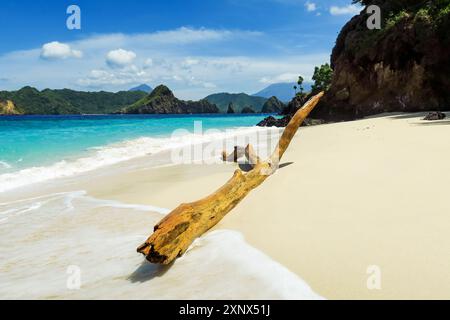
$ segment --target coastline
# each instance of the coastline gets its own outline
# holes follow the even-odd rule
[[[450,177],[445,168],[450,157],[450,140],[445,139],[448,121],[433,123],[420,121],[421,114],[407,115],[385,115],[356,121],[301,128],[287,152],[284,161],[287,165],[246,198],[210,232],[202,238],[214,237],[216,232],[228,230],[242,234],[246,242],[282,265],[307,282],[315,293],[328,299],[445,299],[450,291],[448,278],[450,239],[448,231],[450,204],[445,202],[446,183]],[[14,195],[16,199],[44,193],[85,190],[89,197],[130,204],[172,209],[181,203],[196,200],[209,194],[229,179],[235,168],[235,164],[217,165],[181,165],[151,168],[144,157],[98,170],[46,184],[46,188],[30,189]],[[134,222],[122,221],[121,227],[139,228],[139,235],[144,238],[150,234],[157,219],[141,220],[146,215],[141,213]],[[382,290],[367,290],[367,268],[374,265],[379,266],[382,273]],[[131,251],[139,239],[134,239],[123,253],[136,261],[144,259]],[[109,217],[107,211],[101,220],[119,219],[120,213]],[[5,202],[5,196],[0,195],[0,202]],[[430,193],[435,197],[438,201],[429,198]],[[8,201],[14,198],[11,191]],[[242,278],[249,279],[249,273]]]

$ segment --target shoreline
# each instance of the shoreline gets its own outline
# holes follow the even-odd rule
[[[82,150],[78,156],[72,155],[68,158],[59,159],[48,165],[36,166],[21,168],[16,171],[0,173],[0,192],[12,192],[16,189],[61,178],[65,178],[99,170],[109,170],[116,165],[128,166],[127,162],[151,156],[153,166],[172,165],[174,161],[201,161],[208,162],[218,158],[224,148],[231,149],[234,140],[245,139],[253,139],[259,142],[260,136],[270,136],[279,134],[279,129],[273,128],[263,128],[255,126],[230,127],[219,129],[204,129],[200,126],[199,133],[195,126],[193,132],[183,129],[183,135],[172,134],[151,136],[143,136],[124,140]],[[214,149],[206,153],[203,147],[201,155],[195,154],[196,146],[206,146],[212,144]],[[13,168],[9,163],[1,161],[2,166],[6,169]],[[179,159],[171,159],[170,151],[173,155],[180,153]],[[189,149],[193,149],[195,153],[191,154]]]
[[[316,294],[329,299],[446,299],[450,290],[448,279],[450,239],[448,228],[450,224],[450,204],[445,201],[445,186],[450,177],[444,169],[450,158],[450,141],[445,134],[447,121],[432,123],[420,121],[421,114],[406,115],[387,115],[355,121],[300,128],[284,158],[285,166],[245,199],[215,227],[201,239],[222,230],[230,230],[242,234],[248,244],[282,265],[308,283]],[[90,197],[123,203],[173,209],[181,203],[197,200],[206,196],[224,184],[236,168],[235,164],[213,165],[182,165],[152,168],[145,162],[152,157],[144,157],[96,171],[92,174],[84,174],[52,183],[37,191],[30,188],[14,198],[23,198],[33,194],[85,190]],[[367,285],[367,271],[369,266],[380,266],[382,290],[368,290]],[[154,221],[143,224],[140,236],[147,237],[152,231]],[[133,246],[141,242],[133,241],[127,251],[135,259]],[[0,203],[6,199],[0,193]],[[430,202],[430,193],[436,201]]]

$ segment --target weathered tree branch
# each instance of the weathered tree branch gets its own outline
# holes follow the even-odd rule
[[[244,153],[254,166],[252,170],[244,174],[240,169],[236,170],[232,178],[223,186],[212,194],[196,202],[182,204],[165,217],[154,228],[154,232],[145,243],[138,247],[137,251],[145,255],[150,262],[161,264],[170,264],[178,257],[184,254],[193,241],[213,227],[243,199],[252,190],[259,186],[272,174],[277,170],[280,159],[284,154],[299,127],[323,96],[323,91],[309,100],[302,108],[298,110],[285,129],[275,150],[270,159],[264,162],[259,159],[251,145],[247,146]],[[238,151],[236,147],[233,156],[233,160],[237,161]],[[224,153],[224,160],[231,158]]]

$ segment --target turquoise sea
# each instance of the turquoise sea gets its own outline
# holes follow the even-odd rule
[[[27,173],[35,177],[37,168],[43,168],[58,165],[53,170],[80,171],[80,168],[66,167],[66,164],[81,159],[85,159],[77,166],[86,166],[86,170],[93,164],[89,162],[90,157],[96,156],[96,167],[130,159],[163,148],[174,131],[182,128],[194,134],[194,122],[201,123],[202,130],[252,127],[268,115],[256,115],[92,115],[80,116],[76,115],[66,116],[8,116],[0,117],[0,180],[3,184],[3,190],[10,188],[4,186],[9,183],[14,183],[14,175],[21,171],[24,179],[24,170],[35,170]],[[52,172],[37,172],[42,175],[48,175]]]

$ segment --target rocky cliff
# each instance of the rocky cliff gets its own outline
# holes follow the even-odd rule
[[[0,115],[18,115],[22,114],[16,107],[12,101],[8,100],[4,101],[0,101]]]
[[[377,4],[382,8],[382,30],[369,30],[366,25],[369,16],[364,11],[350,20],[340,32],[331,56],[331,61],[334,72],[331,88],[324,98],[320,106],[312,116],[333,119],[352,119],[384,112],[410,112],[434,110],[450,110],[450,28],[450,0],[429,1],[417,0],[364,0],[362,4]]]
[[[123,110],[124,113],[133,114],[189,114],[212,113],[218,113],[219,111],[216,105],[212,104],[205,99],[198,101],[185,101],[177,99],[169,88],[163,85],[161,85],[156,88],[147,96],[128,107]]]

